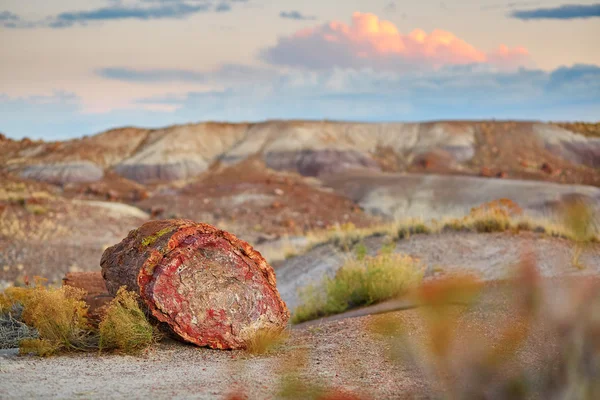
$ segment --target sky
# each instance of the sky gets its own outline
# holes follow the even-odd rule
[[[600,2],[580,0],[572,1],[464,0],[460,2],[422,0],[415,2],[384,0],[54,0],[0,0],[0,131],[9,137],[54,140],[79,137],[122,126],[154,127],[201,121],[258,121],[270,119],[298,119],[368,121],[415,121],[449,119],[600,120]]]

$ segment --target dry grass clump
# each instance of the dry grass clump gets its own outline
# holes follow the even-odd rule
[[[581,263],[580,258],[586,246],[599,240],[596,234],[596,228],[594,224],[595,217],[590,207],[582,202],[572,202],[564,208],[564,225],[567,226],[572,238],[575,242],[574,251],[572,259],[572,265],[576,268],[581,269],[585,269],[585,265]]]
[[[23,309],[22,305],[18,304],[8,305],[3,304],[3,296],[0,295],[0,349],[17,348],[22,339],[34,339],[38,337],[38,332],[21,321],[21,317]]]
[[[501,199],[486,203],[476,207],[472,208],[469,214],[463,219],[448,221],[443,228],[462,231],[473,231],[481,233],[504,232],[511,229],[515,221],[523,215],[523,210],[515,203],[508,199]]]
[[[394,224],[380,224],[365,228],[358,228],[352,223],[345,223],[347,224],[337,225],[327,230],[323,231],[309,232],[307,236],[309,243],[308,250],[320,245],[330,243],[334,245],[338,248],[344,251],[349,251],[357,244],[367,237],[384,236],[391,234],[395,226]]]
[[[352,250],[366,237],[387,236],[395,240],[402,240],[418,234],[434,234],[448,231],[481,233],[510,232],[517,233],[523,231],[535,232],[550,236],[563,238],[577,242],[600,242],[598,229],[589,221],[594,221],[591,209],[585,205],[581,206],[583,210],[573,211],[570,205],[566,207],[566,218],[554,222],[547,219],[535,218],[525,216],[522,209],[512,200],[504,198],[485,203],[470,210],[469,214],[461,218],[444,219],[440,221],[425,222],[421,219],[415,218],[403,221],[380,224],[366,228],[357,228],[351,223],[336,226],[326,231],[311,232],[307,234],[309,244],[303,251],[308,251],[318,246],[326,244],[332,244],[343,251],[348,252]],[[587,222],[586,229],[581,228]],[[580,223],[573,224],[573,220]]]
[[[121,288],[114,299],[107,307],[97,328],[88,318],[88,305],[83,301],[86,291],[68,285],[57,288],[45,287],[42,279],[37,279],[34,286],[8,288],[0,296],[0,319],[2,332],[0,345],[13,347],[18,344],[21,354],[33,354],[41,356],[47,356],[62,352],[74,351],[119,350],[128,353],[134,353],[149,346],[157,340],[158,334],[139,307],[136,294]],[[18,314],[10,311],[16,309],[20,310]],[[4,332],[4,326],[11,331]]]
[[[523,231],[538,232],[549,236],[563,238],[578,242],[598,242],[598,234],[592,223],[594,217],[590,208],[583,204],[566,206],[563,214],[565,214],[562,223],[553,222],[543,219],[537,219],[524,216],[521,208],[515,203],[508,199],[499,199],[481,205],[470,210],[469,214],[464,217],[432,222],[428,224],[416,219],[397,224],[395,239],[399,240],[407,238],[412,234],[428,234],[448,231],[486,233],[503,232],[512,232],[517,233]]]
[[[403,294],[422,280],[424,271],[420,262],[416,259],[409,256],[386,251],[374,256],[364,255],[354,259],[349,259],[337,272],[334,278],[325,277],[320,284],[309,286],[301,292],[303,304],[295,309],[292,319],[293,324],[343,312],[349,309],[379,302],[399,296]]]
[[[32,353],[44,356],[61,351],[85,351],[95,348],[94,343],[95,339],[87,318],[88,305],[82,300],[85,295],[85,291],[68,286],[57,288],[46,288],[39,279],[34,286],[21,288],[15,287],[7,289],[3,295],[3,302],[20,303],[23,307],[21,318],[22,322],[38,331],[40,339],[26,339],[20,342],[20,350],[22,354]]]
[[[36,355],[42,357],[47,357],[55,354],[61,350],[61,347],[56,343],[49,340],[42,339],[28,338],[29,339],[24,339],[19,342],[19,353],[25,355]]]
[[[397,239],[405,239],[409,237],[413,234],[429,234],[433,232],[432,228],[428,226],[422,221],[417,219],[413,219],[405,222],[398,223],[395,230]]]
[[[126,290],[125,287],[121,287],[114,298],[107,307],[105,312],[99,325],[99,350],[117,349],[127,353],[133,353],[145,349],[158,340],[158,334],[155,328],[151,325],[143,312],[139,307],[137,294]]]
[[[266,328],[258,330],[251,335],[246,342],[246,351],[251,354],[258,355],[266,354],[278,348],[287,340],[289,333],[285,330],[274,328]]]

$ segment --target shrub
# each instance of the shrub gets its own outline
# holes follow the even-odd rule
[[[485,233],[502,232],[506,231],[510,228],[510,224],[508,219],[502,218],[495,216],[488,216],[484,217],[480,217],[476,219],[471,223],[475,231],[479,233]]]
[[[117,349],[129,353],[133,353],[146,348],[157,340],[157,333],[155,329],[148,321],[145,315],[138,305],[138,297],[135,293],[126,291],[125,287],[121,287],[118,291],[116,296],[107,307],[99,326],[99,344],[100,350]]]
[[[137,304],[137,295],[121,288],[113,300],[106,308],[99,326],[93,326],[88,320],[88,305],[82,300],[86,291],[70,286],[64,286],[60,288],[49,288],[42,286],[42,279],[36,279],[35,286],[7,288],[0,296],[0,345],[7,344],[19,346],[21,354],[33,354],[41,356],[48,356],[63,351],[93,351],[99,349],[116,349],[131,353],[147,347],[159,337]]]
[[[396,232],[396,238],[400,240],[408,238],[413,234],[428,234],[432,233],[432,229],[426,225],[422,220],[414,219],[398,225]]]
[[[8,288],[3,295],[5,303],[7,298],[12,304],[23,304],[21,319],[25,324],[36,329],[39,334],[39,339],[29,339],[21,341],[20,347],[23,354],[33,353],[38,355],[45,356],[64,350],[72,350],[83,351],[95,348],[95,339],[87,319],[87,306],[83,299],[85,291],[68,286],[57,288],[47,288],[42,285],[42,281],[38,279],[34,287],[15,288]]]
[[[14,348],[19,347],[19,343],[24,339],[34,339],[38,337],[38,332],[25,324],[20,320],[22,315],[23,307],[21,304],[3,305],[2,302],[3,298],[7,300],[7,297],[2,295],[0,298],[0,349],[9,348]]]
[[[19,353],[23,355],[34,354],[43,357],[47,357],[53,355],[60,350],[60,346],[53,342],[45,339],[40,339],[28,338],[20,341],[19,346]]]
[[[325,277],[319,285],[306,287],[301,293],[303,304],[296,309],[292,321],[296,323],[343,312],[349,309],[379,302],[402,295],[411,287],[420,282],[423,276],[423,269],[419,261],[411,257],[386,251],[375,256],[365,256],[360,259],[350,259],[339,269],[333,278]]]

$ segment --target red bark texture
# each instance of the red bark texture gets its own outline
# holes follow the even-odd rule
[[[240,349],[258,331],[264,329],[284,330],[289,318],[289,311],[277,291],[274,271],[262,256],[247,243],[228,233],[210,225],[183,219],[150,221],[133,231],[120,243],[107,249],[101,257],[102,274],[110,293],[114,295],[121,285],[139,293],[143,303],[155,319],[168,325],[170,330],[183,340],[201,346],[222,349]]]
[[[84,299],[88,306],[88,316],[93,323],[99,323],[101,316],[103,307],[109,303],[113,297],[109,294],[104,280],[99,270],[94,272],[77,272],[67,273],[62,281],[64,286],[71,286],[77,288],[84,289],[87,293]]]

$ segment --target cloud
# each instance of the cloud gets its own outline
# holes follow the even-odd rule
[[[131,7],[117,6],[102,8],[90,11],[68,12],[58,14],[48,25],[51,27],[68,27],[77,24],[85,24],[92,21],[101,21],[131,19],[145,20],[154,19],[177,18],[183,18],[195,13],[208,11],[210,7],[206,4],[192,5],[183,3],[179,4],[168,4],[151,7]]]
[[[142,70],[119,67],[101,68],[96,72],[99,76],[110,79],[122,81],[143,83],[166,82],[182,81],[187,82],[205,82],[206,78],[205,74],[189,70],[175,69],[156,69]]]
[[[600,17],[600,4],[580,5],[574,5],[564,5],[552,8],[541,8],[529,10],[516,10],[509,14],[514,18],[524,20],[547,19],[559,19],[561,20],[587,18]]]
[[[275,46],[264,50],[259,54],[263,60],[275,65],[282,65],[312,69],[324,69],[336,67],[345,68],[363,68],[368,67],[380,70],[410,70],[416,68],[439,68],[445,65],[463,65],[477,63],[489,63],[507,68],[511,68],[530,63],[527,50],[523,48],[511,49],[501,46],[496,51],[486,53],[447,31],[436,29],[429,33],[417,28],[407,35],[400,33],[395,25],[372,14],[355,12],[353,16],[351,25],[335,21],[322,25],[301,30],[290,36],[280,38]]]
[[[0,94],[0,131],[10,137],[17,138],[29,137],[34,139],[55,140],[61,140],[93,134],[109,129],[121,126],[165,126],[173,123],[173,112],[177,108],[166,105],[153,105],[149,104],[131,108],[104,113],[93,114],[84,112],[83,100],[74,93],[59,91],[49,94],[24,97],[10,97],[6,95]]]
[[[595,119],[600,109],[600,67],[592,65],[578,65],[560,68],[551,72],[523,69],[501,72],[487,65],[456,65],[425,73],[417,72],[406,74],[386,71],[339,69],[323,71],[290,71],[266,82],[232,86],[226,89],[156,97],[137,100],[141,104],[160,104],[176,106],[175,119],[210,119],[234,121],[290,118],[360,120],[379,121],[394,120],[466,119],[489,118],[547,119]],[[202,114],[189,114],[193,111],[202,110]]]
[[[407,121],[453,119],[583,120],[594,121],[600,113],[600,67],[593,65],[577,65],[559,68],[551,72],[535,69],[521,69],[513,71],[499,71],[488,64],[446,66],[433,71],[417,71],[405,73],[367,69],[295,70],[272,76],[262,81],[247,80],[217,90],[195,91],[138,98],[132,107],[99,114],[84,113],[82,101],[75,94],[58,92],[50,96],[15,98],[0,95],[0,131],[12,137],[43,137],[47,139],[80,136],[119,126],[132,125],[156,127],[179,123],[210,120],[233,121],[258,121],[268,119],[326,119],[372,121]]]
[[[211,0],[192,1],[188,0],[142,0],[141,3],[124,3],[120,1],[113,1],[109,6],[85,11],[75,11],[63,12],[39,21],[26,21],[19,16],[7,11],[0,13],[0,26],[7,28],[34,28],[39,27],[66,28],[78,25],[85,26],[92,22],[101,22],[121,20],[145,20],[168,19],[182,19],[198,13],[213,11],[218,12],[229,12],[232,8],[231,3],[243,3],[248,0],[223,0],[216,4]]]
[[[143,104],[161,104],[177,106],[172,118],[178,121],[193,120],[219,120],[234,121],[294,118],[375,121],[405,121],[443,119],[510,119],[573,120],[577,119],[594,120],[600,111],[600,67],[591,65],[578,65],[560,68],[552,72],[522,69],[516,71],[502,72],[485,65],[462,65],[445,67],[425,74],[418,72],[407,74],[384,71],[340,69],[324,71],[291,71],[267,82],[236,85],[226,89],[201,92],[191,92],[184,95],[164,96],[137,100]]]
[[[274,77],[279,74],[270,68],[260,68],[237,64],[225,64],[212,71],[198,71],[186,69],[138,69],[122,67],[112,67],[102,68],[95,71],[96,75],[108,79],[126,82],[149,84],[154,84],[172,82],[203,83],[224,83],[228,84],[241,83],[249,81],[263,81]]]
[[[2,11],[4,12],[0,12],[0,22],[7,22],[7,21],[11,22],[15,22],[20,20],[20,17],[17,15],[8,11]]]
[[[36,24],[31,22],[25,21],[18,15],[8,11],[2,11],[0,14],[0,27],[9,28],[30,28],[35,26]]]
[[[317,18],[314,16],[308,16],[303,14],[298,11],[293,11],[285,12],[287,11],[282,11],[279,15],[280,17],[285,19],[302,20],[314,20]]]

